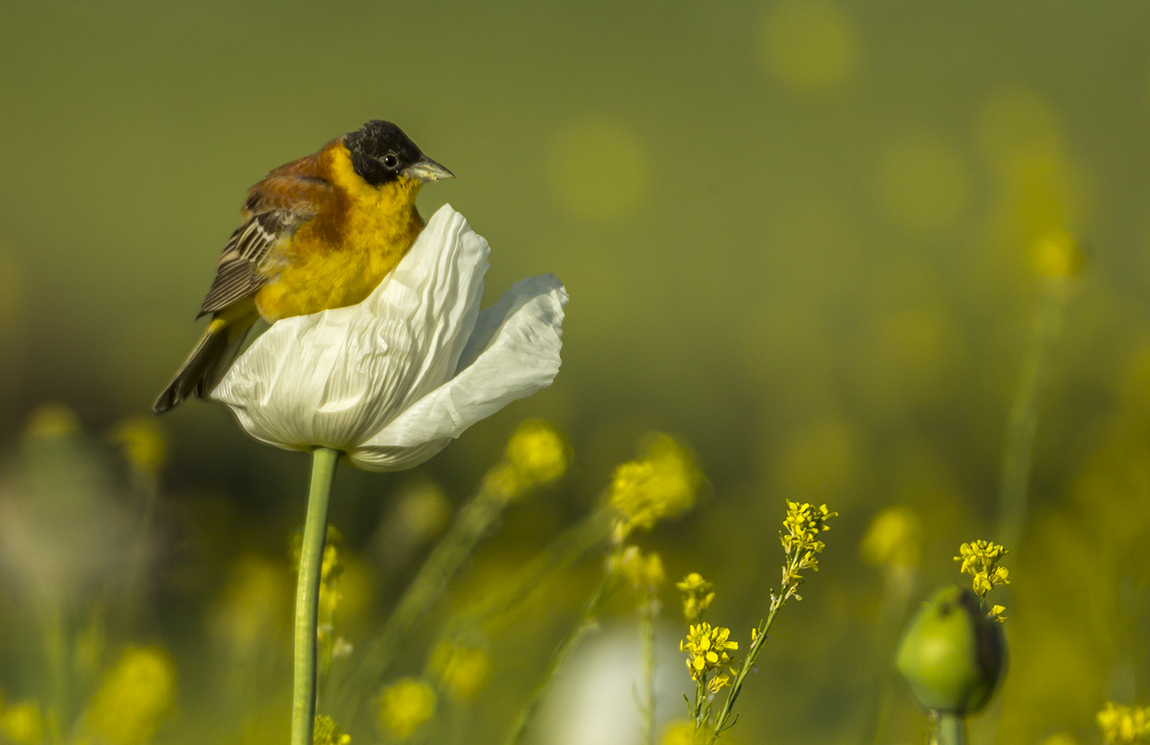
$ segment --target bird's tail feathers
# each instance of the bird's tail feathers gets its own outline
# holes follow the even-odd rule
[[[207,398],[238,356],[248,332],[258,317],[253,308],[253,313],[230,319],[215,316],[171,382],[154,402],[153,412],[161,414],[177,406],[193,393],[200,398]]]

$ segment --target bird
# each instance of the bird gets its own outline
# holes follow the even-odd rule
[[[210,324],[152,408],[157,415],[173,409],[192,394],[206,399],[234,362],[252,325],[261,317],[268,322],[356,304],[364,300],[406,254],[425,225],[414,203],[422,184],[455,177],[453,173],[429,157],[393,122],[372,119],[359,129],[339,137],[312,155],[281,165],[249,189],[241,211],[242,221],[232,234],[217,261],[215,277],[196,318],[211,314]]]

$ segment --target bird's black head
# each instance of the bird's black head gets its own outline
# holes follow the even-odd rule
[[[357,174],[370,184],[377,186],[396,180],[400,175],[421,181],[436,180],[453,177],[449,171],[425,156],[410,138],[395,123],[379,120],[371,120],[360,129],[345,135],[344,142],[350,153],[352,165]]]

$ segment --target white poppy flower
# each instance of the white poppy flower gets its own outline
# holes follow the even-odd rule
[[[412,468],[436,454],[467,428],[511,402],[550,385],[560,368],[561,326],[567,294],[555,275],[541,275],[518,281],[494,306],[479,312],[489,246],[450,205],[435,213],[409,252],[368,298],[358,305],[278,321],[256,339],[215,388],[211,397],[228,405],[246,431],[259,440],[287,449],[309,450],[317,445],[343,451],[351,464],[367,470],[388,471]]]

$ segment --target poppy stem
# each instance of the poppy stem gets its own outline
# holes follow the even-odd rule
[[[316,704],[316,669],[317,647],[318,595],[327,530],[330,491],[340,451],[317,446],[314,451],[306,519],[302,542],[296,598],[294,641],[294,678],[292,708],[292,745],[312,745]]]
[[[938,728],[936,738],[937,745],[966,745],[966,729],[963,714],[954,712],[939,712]]]

